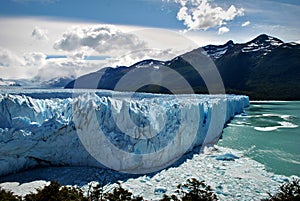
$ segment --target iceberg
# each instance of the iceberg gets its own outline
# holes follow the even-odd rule
[[[189,94],[175,95],[140,93],[119,92],[104,90],[63,89],[49,90],[42,90],[34,89],[19,91],[1,89],[0,94],[0,176],[39,166],[83,166],[109,168],[122,172],[137,174],[153,172],[171,165],[183,155],[197,146],[207,146],[215,144],[220,137],[224,126],[234,115],[242,113],[244,108],[249,106],[249,97],[240,95],[203,95]]]

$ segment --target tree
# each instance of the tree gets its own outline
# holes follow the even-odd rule
[[[269,192],[268,195],[269,193],[269,198],[263,200],[266,201],[299,201],[300,199],[300,181],[299,179],[295,179],[291,181],[284,184],[279,188],[279,192],[272,196]]]
[[[173,195],[169,196],[165,194],[164,194],[162,199],[159,201],[178,201],[180,200],[176,197],[178,196]]]
[[[198,181],[197,179],[193,178],[189,179],[187,179],[186,183],[182,185],[181,184],[177,186],[178,190],[177,191],[178,195],[179,195],[183,196],[181,197],[182,201],[213,201],[217,200],[217,196],[213,193],[211,187],[207,185],[206,185],[204,181]]]
[[[42,189],[37,189],[37,193],[32,193],[25,196],[25,201],[63,201],[87,201],[89,200],[85,197],[84,197],[83,193],[80,189],[73,187],[61,187],[59,183],[54,181],[51,181],[50,185],[46,186]]]
[[[0,201],[20,201],[21,199],[20,197],[13,195],[14,194],[10,191],[7,191],[3,189],[0,188]]]
[[[143,197],[136,197],[132,195],[132,193],[122,187],[120,183],[116,183],[118,184],[118,187],[115,188],[112,193],[107,193],[105,194],[105,198],[110,201],[142,201],[143,199]]]

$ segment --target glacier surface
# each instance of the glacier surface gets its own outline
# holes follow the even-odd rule
[[[169,166],[187,152],[200,145],[212,145],[218,141],[225,123],[229,121],[235,114],[242,113],[244,108],[250,104],[247,96],[227,95],[167,95],[117,92],[102,90],[25,90],[21,91],[11,89],[7,90],[2,89],[0,95],[0,175],[10,174],[21,170],[38,166],[76,166],[107,167],[118,171],[130,173],[146,173],[155,171]]]

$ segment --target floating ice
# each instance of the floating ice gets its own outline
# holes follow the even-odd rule
[[[220,155],[216,157],[216,160],[231,161],[235,161],[233,160],[239,159],[239,157],[234,155],[230,153],[225,153],[227,154]]]
[[[265,127],[254,127],[255,130],[260,131],[272,131],[276,130],[280,128],[296,128],[299,126],[290,122],[282,121],[277,123],[281,125],[277,126],[273,126]]]
[[[86,195],[90,185],[94,186],[104,180],[109,183],[103,188],[105,192],[112,191],[117,186],[116,181],[120,182],[123,188],[127,189],[132,192],[135,196],[143,196],[145,200],[160,200],[165,192],[167,195],[176,194],[177,184],[183,184],[188,178],[195,178],[200,181],[204,180],[206,184],[210,185],[213,191],[216,193],[219,200],[229,201],[242,200],[260,200],[268,197],[267,191],[274,195],[278,190],[279,186],[293,178],[298,179],[300,178],[295,176],[288,177],[267,172],[263,165],[245,156],[243,152],[217,146],[205,149],[203,154],[194,154],[191,159],[186,160],[181,164],[171,167],[153,174],[130,178],[124,178],[124,174],[102,169],[86,167],[67,167],[43,168],[31,170],[24,172],[2,177],[2,181],[19,181],[17,182],[10,182],[0,183],[0,187],[11,191],[18,195],[23,196],[31,192],[34,192],[37,187],[41,188],[50,183],[48,181],[55,180],[62,184],[73,185],[78,185]],[[233,161],[223,161],[217,160],[211,156],[218,155],[222,155],[227,153],[231,153],[236,156],[241,157],[237,160]],[[34,181],[36,178],[44,178],[46,181]],[[33,181],[28,183],[27,181]]]
[[[277,130],[278,127],[276,126],[272,126],[274,127],[254,127],[255,130],[260,131],[272,131]]]

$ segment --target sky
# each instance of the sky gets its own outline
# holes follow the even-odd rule
[[[247,42],[260,34],[265,33],[276,37],[286,42],[300,41],[300,0],[294,0],[198,0],[87,0],[83,1],[75,0],[0,0],[0,78],[11,79],[21,79],[48,80],[58,77],[67,76],[77,77],[83,74],[95,71],[107,66],[131,65],[140,60],[150,58],[162,60],[168,60],[187,51],[209,44],[223,44],[230,40],[239,43]]]

